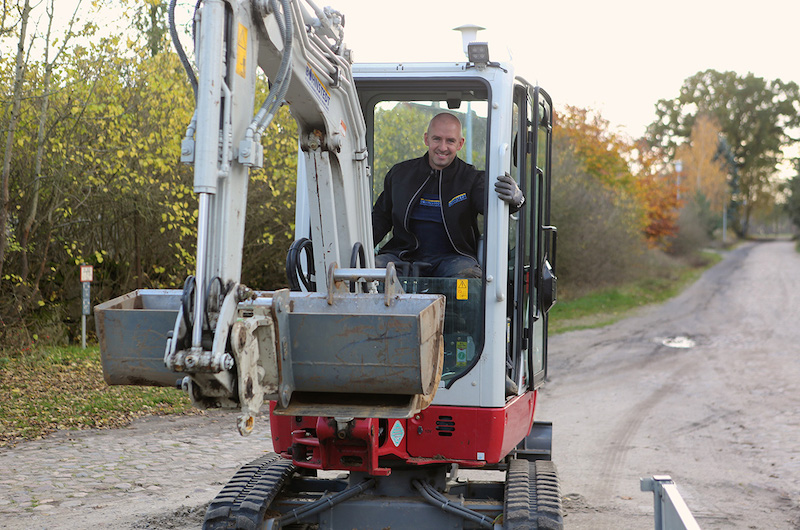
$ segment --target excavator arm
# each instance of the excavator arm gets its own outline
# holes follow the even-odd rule
[[[166,345],[165,362],[168,369],[187,374],[182,383],[197,407],[241,407],[240,432],[248,434],[265,398],[276,399],[279,412],[289,413],[294,397],[302,395],[302,412],[343,416],[407,416],[431,402],[441,372],[443,303],[440,296],[403,295],[393,270],[374,269],[373,252],[361,252],[361,269],[340,269],[360,249],[372,247],[371,207],[364,120],[351,73],[350,54],[343,42],[343,15],[329,8],[319,9],[311,0],[204,0],[195,14],[197,73],[185,62],[196,93],[196,108],[182,144],[182,161],[194,165],[194,188],[199,202],[196,275],[186,280],[175,324]],[[267,134],[270,123],[283,104],[287,104],[298,125],[299,154],[307,185],[316,293],[259,293],[241,284],[242,254],[249,169],[263,167],[262,135]],[[407,348],[412,360],[386,360],[404,347],[385,338],[404,319],[413,328]],[[269,95],[256,111],[256,70],[262,69],[270,83]],[[385,403],[374,397],[389,387],[352,386],[350,381],[384,381],[391,376],[395,382]],[[356,300],[347,291],[357,280],[371,287]],[[319,355],[333,342],[341,349],[334,361]],[[371,395],[366,407],[348,397],[354,392]],[[411,371],[397,378],[393,369],[412,366]],[[379,280],[387,284],[383,294],[377,294],[374,285]],[[305,340],[305,336],[323,337],[322,343]],[[422,313],[428,315],[424,325],[418,325]],[[405,395],[398,406],[397,395]]]
[[[315,270],[325,272],[331,264],[348,262],[355,243],[371,244],[370,202],[364,120],[353,83],[348,52],[343,42],[342,15],[328,8],[321,10],[310,1],[280,0],[205,0],[198,13],[197,50],[198,63],[196,116],[183,144],[184,160],[195,166],[194,188],[201,205],[198,224],[198,259],[196,305],[200,305],[205,294],[201,288],[218,275],[226,284],[240,279],[248,169],[263,165],[263,149],[259,141],[282,104],[288,104],[297,124],[311,207]],[[272,84],[269,95],[253,115],[257,71],[260,67]],[[327,292],[325,273],[317,282],[319,292]],[[367,256],[367,268],[373,265],[372,256]]]

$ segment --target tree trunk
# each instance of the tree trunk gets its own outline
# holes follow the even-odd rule
[[[41,88],[43,93],[39,118],[37,138],[37,150],[35,160],[33,190],[29,210],[21,230],[20,243],[22,256],[20,276],[24,282],[29,274],[29,262],[28,243],[33,225],[37,217],[42,175],[42,163],[45,139],[45,133],[49,103],[49,94],[53,65],[49,60],[50,46],[50,41],[53,19],[53,0],[47,5],[48,21],[44,53],[45,73]]]
[[[15,63],[15,77],[12,96],[13,100],[4,154],[2,172],[2,189],[0,193],[0,281],[2,281],[3,273],[3,267],[8,240],[8,225],[10,205],[9,187],[11,160],[13,154],[14,138],[20,114],[22,95],[22,85],[24,69],[24,61],[25,41],[29,15],[31,10],[30,1],[26,0],[21,15],[20,35]]]
[[[141,289],[143,276],[141,255],[142,251],[140,244],[139,234],[140,232],[140,219],[138,211],[134,209],[134,236],[135,258],[135,283],[136,289]]]
[[[64,51],[72,35],[72,27],[75,21],[77,10],[81,2],[79,1],[70,20],[68,30],[61,45],[52,61],[49,60],[52,27],[54,19],[54,0],[48,0],[46,10],[48,17],[48,25],[44,43],[44,57],[45,71],[43,81],[41,86],[42,94],[41,108],[39,118],[37,138],[37,148],[34,173],[33,189],[30,206],[20,234],[21,258],[20,276],[25,282],[30,271],[28,245],[32,229],[38,215],[38,208],[42,183],[42,166],[44,153],[45,135],[49,105],[50,86],[52,77],[52,72],[57,60]]]

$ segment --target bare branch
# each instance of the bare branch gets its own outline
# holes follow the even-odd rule
[[[9,187],[11,160],[13,152],[14,138],[21,108],[21,98],[25,49],[25,43],[28,20],[31,9],[30,1],[26,0],[21,15],[20,35],[15,63],[15,78],[12,93],[14,94],[12,108],[6,140],[2,169],[2,182],[0,190],[0,279],[2,279],[2,274],[8,235],[6,229],[8,222],[10,206]]]

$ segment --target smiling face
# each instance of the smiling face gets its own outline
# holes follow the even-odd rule
[[[431,121],[427,131],[424,135],[424,143],[429,149],[428,153],[429,165],[436,170],[442,170],[450,165],[456,157],[457,153],[462,147],[465,141],[461,134],[461,123],[454,115],[443,113],[434,117]]]

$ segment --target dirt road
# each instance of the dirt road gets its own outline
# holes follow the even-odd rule
[[[652,494],[639,491],[639,476],[670,473],[703,529],[800,529],[800,296],[800,258],[789,242],[748,244],[734,251],[678,298],[606,328],[564,334],[551,339],[550,381],[541,394],[539,418],[554,421],[554,458],[560,469],[567,513],[567,529],[652,529]],[[0,528],[95,529],[199,528],[204,507],[239,466],[271,448],[264,422],[249,439],[237,436],[233,414],[215,413],[205,417],[147,418],[123,430],[84,432],[60,432],[44,440],[26,443],[12,450],[0,450]],[[691,348],[665,347],[665,342]]]
[[[789,241],[746,245],[734,251],[679,297],[607,328],[570,333],[552,338],[550,380],[541,395],[541,418],[554,421],[554,459],[559,467],[568,511],[567,528],[652,528],[652,494],[639,491],[639,477],[655,474],[670,474],[703,529],[800,529],[800,274],[800,258]],[[665,347],[664,342],[676,345],[693,347]]]

